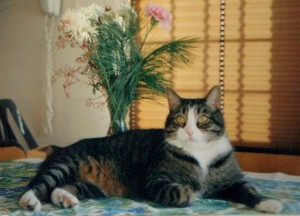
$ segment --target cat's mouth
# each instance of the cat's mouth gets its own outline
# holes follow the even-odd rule
[[[190,137],[185,141],[188,142],[197,142],[197,138],[196,140],[194,137]]]
[[[207,142],[208,143],[206,139],[204,138],[206,137],[201,136],[203,137],[195,136],[197,135],[189,136],[188,135],[186,136],[183,138],[184,137],[180,137],[184,139],[181,139],[181,141],[183,144],[184,145],[192,145],[190,144],[196,145],[200,147],[201,146],[206,146]]]
[[[177,137],[177,140],[183,144],[183,145],[187,145],[193,143],[197,143],[199,142],[197,138],[193,136],[180,136],[182,137]]]
[[[186,142],[197,142],[204,141],[200,139],[199,136],[198,136],[194,134],[189,133],[185,133],[185,136],[184,134],[183,138],[185,141]]]

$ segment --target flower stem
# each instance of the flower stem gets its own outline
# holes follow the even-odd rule
[[[159,22],[154,19],[152,18],[151,17],[150,26],[148,26],[143,40],[140,47],[140,49],[141,51],[147,38],[150,33],[155,27],[158,23]]]

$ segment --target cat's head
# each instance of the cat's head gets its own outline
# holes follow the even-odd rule
[[[220,107],[220,102],[221,94],[219,86],[215,86],[210,91],[205,98],[190,99],[186,98],[182,98],[179,96],[172,90],[167,90],[167,95],[170,111],[165,124],[166,136],[168,142],[177,146],[178,147],[184,147],[188,145],[192,145],[201,148],[208,147],[210,143],[212,143],[224,135],[224,122],[222,113]]]

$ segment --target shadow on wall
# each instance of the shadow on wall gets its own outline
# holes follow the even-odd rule
[[[299,111],[300,103],[300,75],[299,77],[300,56],[298,51],[300,47],[300,24],[298,16],[300,12],[300,1],[293,1],[285,2],[277,0],[270,1],[270,8],[263,8],[266,12],[270,12],[270,17],[267,15],[261,15],[261,11],[254,11],[248,6],[252,3],[248,0],[241,0],[239,7],[240,17],[239,30],[240,36],[239,41],[238,74],[237,123],[237,143],[246,146],[286,149],[296,152],[300,152],[300,115]],[[263,25],[267,22],[270,22],[270,37],[266,29],[260,29],[261,26],[249,19],[255,13],[264,18],[259,24]],[[264,136],[261,142],[252,142],[256,137]],[[251,29],[251,25],[256,24],[258,30]],[[253,140],[251,137],[252,132]]]
[[[271,97],[270,101],[271,105],[270,114],[271,114],[270,123],[270,139],[273,145],[277,147],[294,148],[300,152],[300,99],[300,56],[299,52],[300,48],[300,22],[299,18],[300,10],[300,1],[295,0],[287,1],[273,0],[272,11],[272,26],[271,73]]]

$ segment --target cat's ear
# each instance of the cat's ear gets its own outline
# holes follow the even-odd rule
[[[181,102],[181,100],[180,96],[177,95],[173,90],[169,89],[167,89],[166,92],[169,105],[170,110],[173,110],[179,106]]]
[[[219,86],[214,86],[210,91],[206,97],[206,104],[214,109],[216,109],[220,108],[221,104],[221,91]]]

